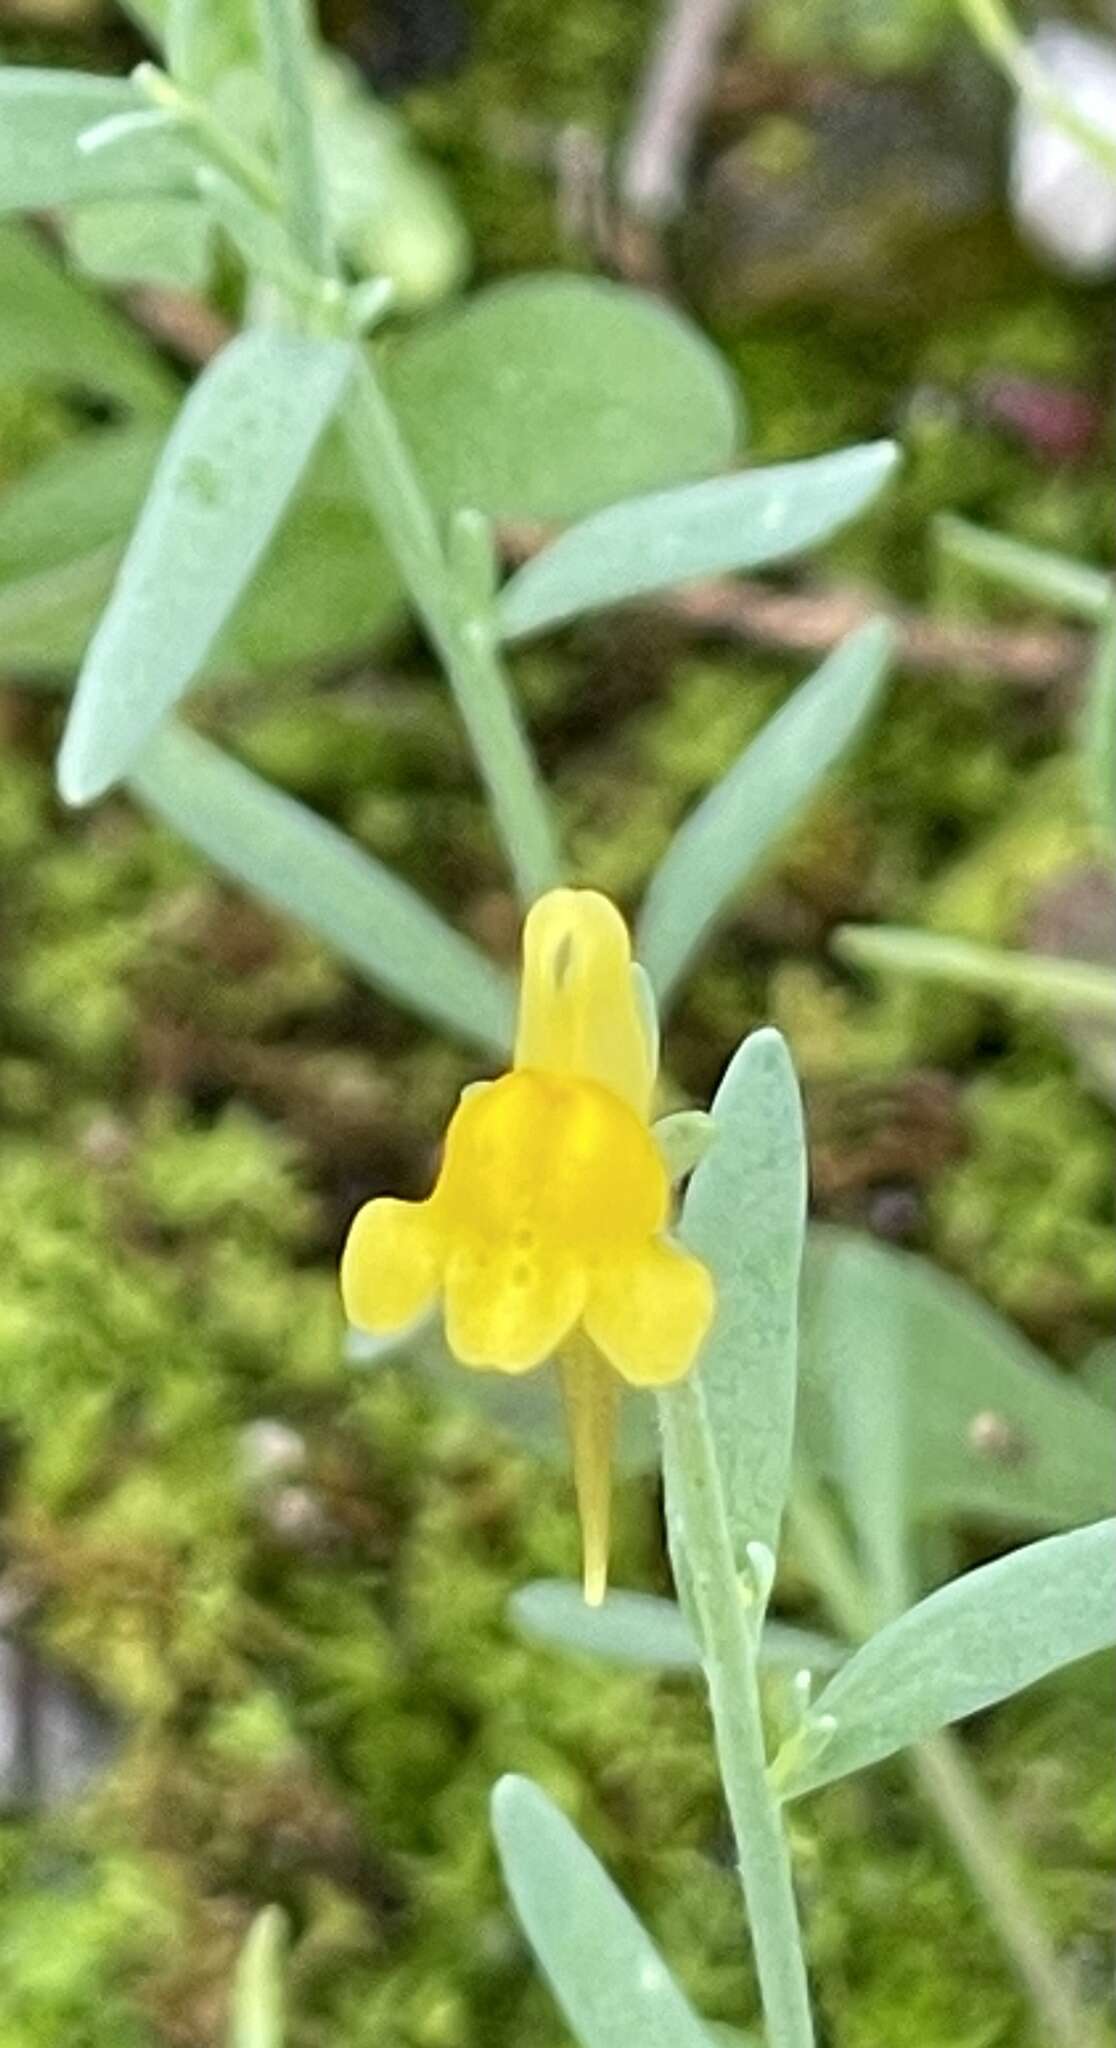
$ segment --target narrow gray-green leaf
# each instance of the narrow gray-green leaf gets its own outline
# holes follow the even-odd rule
[[[542,1371],[519,1374],[463,1371],[449,1353],[437,1317],[431,1323],[393,1344],[380,1344],[354,1329],[346,1333],[344,1355],[347,1363],[360,1371],[378,1370],[393,1363],[417,1372],[447,1409],[459,1411],[486,1431],[505,1435],[566,1475],[569,1469],[568,1431],[556,1374]],[[659,1469],[660,1442],[654,1405],[647,1397],[634,1396],[620,1402],[613,1461],[617,1474],[651,1474]]]
[[[333,243],[326,208],[319,139],[312,101],[314,66],[318,60],[316,29],[308,0],[256,0],[264,72],[271,87],[274,135],[284,218],[294,246],[313,274],[327,276],[334,272]]]
[[[670,994],[705,937],[784,831],[796,820],[822,780],[858,735],[877,701],[891,652],[893,635],[885,621],[872,621],[844,640],[769,722],[676,833],[649,885],[639,923],[636,952],[649,972],[661,1002]]]
[[[525,565],[506,585],[497,610],[503,638],[515,640],[611,604],[690,581],[782,560],[817,544],[857,515],[881,489],[899,459],[895,444],[884,440],[825,456],[716,478],[612,505],[568,530]]]
[[[995,1704],[1066,1665],[1116,1643],[1116,1521],[1109,1520],[1038,1542],[949,1583],[881,1630],[850,1658],[818,1698],[808,1720],[829,1714],[838,1725],[820,1755],[782,1788],[791,1797],[874,1763],[956,1721]]]
[[[690,323],[645,294],[603,280],[556,273],[515,279],[478,293],[456,308],[417,325],[383,359],[387,388],[430,494],[441,511],[469,506],[499,519],[570,519],[627,495],[711,474],[733,458],[738,404],[724,362]]]
[[[717,1298],[716,1320],[703,1348],[700,1365],[737,1563],[746,1569],[748,1543],[759,1541],[776,1551],[788,1483],[795,1410],[797,1358],[797,1300],[806,1206],[806,1153],[799,1091],[788,1049],[778,1032],[765,1028],[746,1039],[733,1058],[711,1104],[716,1135],[694,1173],[682,1209],[681,1238],[712,1272]]]
[[[867,1325],[859,1297],[860,1264],[853,1246],[837,1246],[825,1270],[817,1312],[826,1325],[830,1379],[826,1391],[832,1417],[837,1470],[876,1620],[882,1622],[903,1611],[912,1597],[908,1549],[907,1468],[911,1446],[906,1414],[908,1340],[903,1298],[893,1292],[879,1304],[880,1313]]]
[[[196,199],[169,198],[119,198],[77,208],[65,221],[65,242],[70,257],[85,274],[109,286],[144,284],[197,293],[204,291],[212,270],[213,227],[208,213]]]
[[[52,679],[76,670],[97,624],[156,463],[164,430],[139,423],[77,437],[0,493],[0,655],[9,672]],[[257,571],[204,665],[205,675],[265,674],[349,658],[373,646],[403,612],[400,585],[364,503],[353,497],[327,434]]]
[[[258,68],[260,61],[259,33],[255,7],[250,0],[170,0],[165,9],[164,31],[167,65],[174,79],[192,93],[204,98],[211,93],[224,73],[234,69]]]
[[[680,1608],[670,1600],[636,1592],[610,1591],[599,1608],[588,1607],[581,1586],[573,1581],[545,1580],[524,1585],[512,1595],[509,1607],[511,1620],[525,1636],[557,1649],[587,1655],[618,1664],[663,1671],[699,1671],[702,1665],[698,1646]],[[846,1651],[831,1639],[794,1625],[767,1620],[761,1637],[760,1664],[795,1671],[805,1668],[830,1672],[843,1661]]]
[[[129,142],[104,153],[78,149],[78,138],[105,121],[151,111],[149,102],[126,80],[65,71],[8,66],[0,68],[0,212],[45,210],[89,201],[161,193],[189,193],[196,156],[182,137],[166,129],[138,129]]]
[[[708,2035],[640,1922],[575,1829],[537,1785],[522,1776],[504,1776],[492,1796],[492,1822],[502,1869],[519,1921],[581,2048],[709,2048]]]
[[[998,583],[1040,603],[1090,621],[1100,621],[1112,598],[1112,580],[1101,571],[1068,557],[1018,541],[1010,536],[985,530],[955,516],[946,514],[936,521],[936,536],[947,555]]]
[[[843,958],[868,968],[949,984],[1022,1006],[1109,1016],[1116,1014],[1116,970],[1095,963],[1006,950],[970,941],[902,927],[846,927],[839,928],[833,943]]]
[[[280,1909],[271,1905],[258,1914],[248,1934],[238,1960],[233,1988],[229,2048],[282,2048],[284,2029],[283,1967],[286,1942],[286,1921]]]
[[[414,892],[333,827],[193,733],[169,723],[146,749],[128,779],[137,796],[221,869],[331,943],[372,982],[413,1010],[489,1049],[506,1050],[511,1036],[512,995],[499,972],[464,938],[455,932]]]
[[[1110,1509],[1116,1457],[1116,1420],[974,1293],[924,1260],[859,1234],[816,1225],[809,1233],[804,1277],[800,1424],[810,1463],[831,1476],[840,1476],[840,1464],[832,1411],[833,1392],[848,1346],[873,1344],[878,1328],[901,1329],[909,1451],[907,1466],[909,1509],[920,1520],[966,1515],[1010,1527],[1043,1528],[1096,1519]],[[834,1348],[835,1327],[825,1313],[827,1273],[835,1256],[841,1258],[842,1347]]]
[[[181,397],[180,381],[137,331],[79,282],[68,276],[38,237],[18,223],[0,223],[0,383],[26,388],[64,389],[103,394],[130,411],[165,418]]]
[[[86,656],[61,748],[57,781],[65,801],[80,805],[100,795],[123,775],[151,733],[196,677],[269,543],[353,366],[354,352],[347,343],[302,338],[263,328],[245,331],[215,358],[194,386],[170,434],[110,602]]]
[[[122,428],[106,428],[73,436],[0,491],[0,583],[62,565],[111,542],[121,542],[142,502],[165,435],[161,425],[143,420]]]
[[[88,642],[95,619],[109,595],[119,563],[120,545],[108,544],[66,562],[0,583],[0,664],[6,674],[50,686],[72,671]]]

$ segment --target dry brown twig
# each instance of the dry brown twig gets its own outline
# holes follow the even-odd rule
[[[930,674],[958,671],[1031,689],[1042,689],[1076,680],[1085,664],[1087,643],[1081,632],[1056,626],[998,625],[933,619],[917,613],[894,610],[865,593],[841,588],[784,590],[754,579],[696,585],[672,594],[664,601],[671,616],[701,631],[780,652],[823,654],[869,618],[887,610],[897,628],[897,664],[911,673]]]
[[[649,601],[689,631],[775,652],[821,656],[867,619],[888,608],[897,628],[897,665],[921,675],[963,672],[1037,691],[1076,681],[1087,660],[1087,637],[1080,632],[1059,626],[996,625],[932,619],[917,613],[882,606],[877,597],[848,587],[786,589],[755,579],[727,579],[693,585]],[[226,337],[220,321],[198,302],[177,293],[149,290],[130,294],[129,309],[139,324],[186,360],[202,365]],[[523,562],[552,536],[542,527],[514,527],[501,532],[504,551],[512,562]]]
[[[684,199],[686,175],[699,122],[714,89],[717,55],[740,0],[668,0],[637,98],[634,115],[620,170],[620,194],[625,211],[656,228],[676,215]]]
[[[1069,628],[939,620],[891,606],[874,593],[846,587],[784,588],[756,578],[724,579],[693,584],[643,601],[687,631],[777,653],[821,656],[868,619],[886,613],[897,630],[897,666],[917,675],[961,672],[1038,691],[1073,683],[1080,677],[1088,656],[1088,636]],[[542,527],[503,528],[500,537],[507,557],[516,565],[529,558],[552,536]]]

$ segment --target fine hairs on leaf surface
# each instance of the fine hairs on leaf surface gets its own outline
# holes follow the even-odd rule
[[[511,1037],[511,993],[500,974],[470,942],[447,926],[419,896],[337,830],[193,733],[168,723],[133,768],[129,784],[139,799],[238,881],[324,937],[374,983],[423,1016],[490,1051],[505,1049]]]
[[[885,1626],[849,1659],[816,1701],[806,1724],[828,1715],[835,1725],[820,1754],[779,1788],[789,1798],[876,1762],[954,1722],[992,1705],[1067,1664],[1116,1644],[1116,1519],[1038,1541],[947,1584]]]
[[[871,621],[841,643],[807,682],[801,685],[680,827],[650,881],[638,924],[637,951],[663,1004],[667,1001],[707,934],[783,832],[791,824],[862,729],[877,702],[892,651],[893,635],[885,621]]]
[[[708,2048],[708,2035],[646,1932],[586,1844],[540,1788],[524,1777],[508,1776],[499,1780],[492,1797],[492,1823],[504,1878],[521,1925],[581,2048]]]
[[[346,343],[307,339],[263,328],[243,333],[215,358],[193,388],[168,439],[110,602],[87,654],[59,755],[58,782],[65,800],[77,804],[93,800],[121,777],[164,715],[191,684],[254,571],[350,374],[355,355]]]

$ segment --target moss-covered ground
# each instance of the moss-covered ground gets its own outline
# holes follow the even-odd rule
[[[420,1188],[441,1120],[472,1066],[360,986],[323,950],[230,890],[120,798],[87,817],[62,816],[49,783],[58,707],[12,688],[0,696],[0,1245],[0,1401],[5,1579],[48,1674],[64,1668],[109,1712],[119,1746],[82,1797],[12,1808],[0,1825],[0,2036],[5,2048],[208,2048],[220,2039],[230,1964],[252,1911],[277,1898],[293,1920],[292,2039],[303,2048],[555,2048],[566,2037],[504,1907],[487,1834],[486,1795],[501,1770],[527,1770],[558,1795],[645,1916],[682,1979],[711,2017],[742,2020],[755,2006],[702,1705],[689,1684],[569,1665],[508,1632],[505,1598],[523,1578],[576,1569],[567,1481],[399,1372],[344,1367],[333,1265],[347,1215],[372,1187]],[[873,916],[1012,943],[1038,888],[1088,856],[1065,695],[954,672],[898,678],[872,735],[717,940],[673,1026],[677,1084],[700,1102],[744,1029],[771,1018],[789,1034],[807,1087],[817,1209],[924,1249],[1010,1313],[1070,1369],[1105,1332],[1113,1310],[1111,1120],[1054,1029],[966,997],[868,984],[840,970],[827,946],[835,924]],[[1103,295],[1061,286],[1022,259],[1010,283],[952,315],[948,301],[886,329],[790,307],[715,322],[748,396],[756,453],[776,458],[898,428],[908,462],[885,508],[827,551],[825,577],[881,588],[926,611],[1012,616],[1014,608],[934,562],[930,518],[945,508],[1092,559],[1103,551],[1109,449],[1055,463],[982,415],[972,390],[991,369],[1099,390]],[[1039,2048],[1012,1980],[948,1848],[897,1766],[831,1790],[794,1817],[799,1874],[829,2048]],[[638,617],[588,626],[522,659],[517,672],[580,873],[630,902],[673,825],[789,690],[803,664],[729,648]],[[503,955],[514,946],[514,913],[453,715],[421,654],[405,650],[322,683],[255,684],[211,711],[244,757],[353,832]],[[489,272],[559,254],[545,177],[484,147],[476,110],[491,104],[614,128],[638,64],[649,9],[488,0],[465,73],[416,96],[419,126],[458,175]],[[1026,1846],[1036,1896],[1086,1989],[1103,1981],[1114,1824],[1105,1789],[1111,1737],[1097,1687],[1073,1674],[987,1719],[969,1738],[981,1774]],[[648,1480],[620,1488],[616,1578],[665,1590],[658,1506]],[[0,393],[6,475],[66,430],[61,413]]]

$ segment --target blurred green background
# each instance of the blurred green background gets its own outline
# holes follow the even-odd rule
[[[364,989],[326,952],[231,889],[119,797],[89,815],[63,815],[51,790],[60,701],[0,645],[0,1365],[5,1815],[0,1820],[0,2036],[6,2048],[205,2048],[221,2039],[231,1959],[257,1906],[278,1899],[292,1918],[292,2040],[309,2048],[548,2048],[566,2038],[502,1902],[486,1825],[487,1791],[501,1770],[528,1771],[562,1800],[642,1912],[689,1991],[711,2017],[739,2018],[753,2000],[704,1710],[691,1684],[570,1664],[510,1633],[504,1603],[523,1578],[577,1570],[568,1480],[401,1370],[346,1368],[333,1265],[348,1216],[369,1191],[422,1189],[437,1132],[472,1064]],[[701,1102],[744,1029],[772,1020],[788,1035],[807,1090],[815,1213],[931,1255],[1099,1391],[1113,1304],[1111,1107],[1072,1037],[975,997],[850,975],[828,951],[836,924],[874,918],[1004,943],[1095,948],[1107,901],[1069,752],[1083,648],[1068,629],[942,559],[931,523],[944,510],[1088,560],[1106,560],[1113,446],[1107,389],[1111,288],[1068,281],[1024,246],[1003,207],[1008,99],[942,0],[759,5],[725,51],[701,121],[687,209],[657,242],[623,240],[600,164],[627,131],[659,9],[649,0],[424,0],[423,6],[325,8],[329,34],[403,116],[470,229],[478,278],[556,264],[664,277],[739,371],[759,461],[896,433],[907,460],[881,506],[777,592],[803,600],[762,649],[676,612],[595,620],[518,658],[515,670],[581,874],[630,903],[677,821],[802,675],[848,593],[892,598],[918,626],[879,723],[716,943],[672,1030],[673,1074]],[[825,2040],[835,2048],[1014,2048],[1029,2038],[1020,1996],[954,1861],[898,1767],[886,1766],[795,1809],[792,1820]],[[460,732],[423,649],[399,632],[321,678],[285,671],[212,694],[205,715],[253,765],[344,826],[508,959],[517,921]],[[1111,1974],[1111,1716],[1092,1666],[985,1717],[966,1740],[1026,1854],[1037,1899],[1086,1990]],[[97,0],[8,0],[0,18],[6,60],[124,70],[143,50],[127,22]],[[0,487],[90,425],[89,397],[10,366],[0,344]],[[616,1580],[667,1589],[655,1487],[638,1476],[619,1489]],[[123,310],[179,362],[205,349],[198,305],[122,294]],[[965,1524],[950,1538],[963,1561],[1003,1540]],[[809,1587],[787,1574],[782,1610],[814,1620]]]

